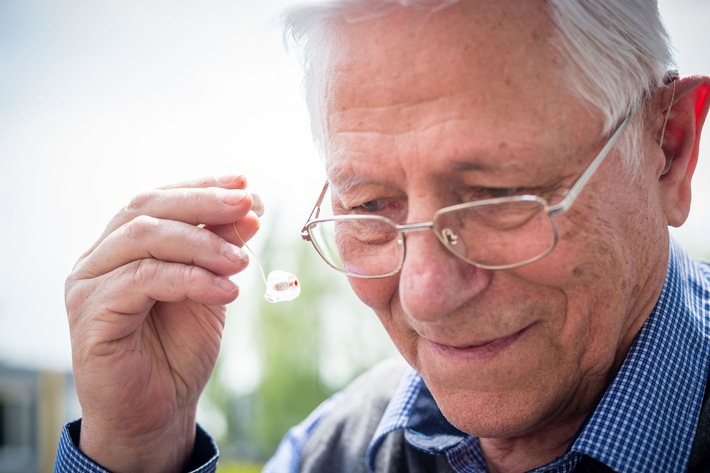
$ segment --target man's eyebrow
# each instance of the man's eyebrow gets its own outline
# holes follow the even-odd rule
[[[448,167],[454,171],[489,171],[498,168],[482,162],[479,160],[467,160],[465,161],[460,161],[449,163]]]
[[[329,172],[328,181],[331,188],[341,194],[347,192],[356,187],[371,184],[372,180],[359,176],[355,176],[351,173],[340,169],[336,169]]]
[[[478,172],[492,172],[517,171],[527,169],[524,163],[512,160],[488,160],[472,158],[453,162],[448,164],[450,170],[458,172],[469,172],[473,171]]]
[[[338,193],[343,193],[351,191],[353,188],[381,183],[377,180],[372,178],[372,176],[355,175],[352,167],[340,165],[326,165],[326,171],[331,189],[337,189]]]

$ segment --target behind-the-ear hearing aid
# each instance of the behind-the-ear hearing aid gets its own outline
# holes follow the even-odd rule
[[[663,80],[664,84],[668,85],[672,83],[673,87],[670,103],[666,112],[662,128],[660,140],[660,146],[663,147],[665,133],[671,110],[674,102],[676,89],[676,81],[679,77],[679,72],[676,70],[671,70],[666,73]],[[664,175],[668,173],[672,164],[673,156],[667,156],[665,165],[661,175]]]

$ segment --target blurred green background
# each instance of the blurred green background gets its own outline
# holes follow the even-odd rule
[[[356,299],[344,278],[328,268],[298,234],[324,182],[323,166],[313,146],[300,84],[301,74],[298,62],[284,51],[278,15],[292,0],[108,0],[0,0],[0,218],[4,223],[0,243],[0,473],[50,472],[62,423],[81,416],[70,373],[70,344],[63,299],[63,282],[79,255],[91,246],[111,217],[137,193],[162,185],[222,173],[243,173],[249,178],[249,189],[260,194],[267,207],[260,232],[250,244],[266,270],[282,269],[299,275],[303,293],[295,301],[272,305],[262,299],[264,289],[258,269],[253,266],[234,278],[241,286],[241,297],[230,306],[219,363],[200,403],[199,421],[218,439],[222,453],[221,471],[257,471],[287,429],[304,418],[316,405],[369,366],[396,353],[374,315]],[[709,30],[710,2],[703,0],[660,0],[659,6],[671,33],[680,72],[710,74]],[[710,259],[710,133],[705,133],[693,188],[694,204],[687,225],[672,232],[694,256]]]
[[[395,350],[373,314],[357,300],[347,286],[345,278],[325,265],[308,243],[298,241],[291,247],[276,243],[278,232],[272,232],[265,236],[257,252],[265,273],[281,267],[297,275],[302,288],[301,295],[293,301],[274,304],[261,300],[250,299],[244,304],[236,303],[231,307],[224,339],[223,354],[202,399],[205,426],[216,435],[224,460],[222,468],[237,468],[230,460],[248,461],[258,466],[271,455],[286,431],[301,421],[320,403],[379,360],[396,355]],[[243,351],[248,347],[255,355],[258,374],[252,381],[246,381],[250,376],[233,369],[250,356]],[[251,273],[254,292],[264,292],[260,272],[253,268]],[[240,378],[252,387],[247,391],[234,383]]]

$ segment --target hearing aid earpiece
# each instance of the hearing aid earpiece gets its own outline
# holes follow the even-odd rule
[[[666,175],[670,170],[674,157],[675,156],[667,156],[664,168],[661,173],[661,175]]]
[[[289,301],[297,298],[300,294],[300,284],[296,276],[291,273],[280,270],[271,271],[267,277],[260,262],[252,250],[241,237],[236,227],[236,221],[232,224],[236,235],[241,242],[243,246],[249,253],[259,269],[266,288],[264,295],[265,300],[271,303]]]
[[[266,279],[266,289],[264,297],[267,301],[272,303],[284,301],[289,301],[294,299],[300,295],[300,285],[298,280],[293,274],[279,270],[271,271]]]

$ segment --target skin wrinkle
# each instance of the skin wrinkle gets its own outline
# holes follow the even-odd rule
[[[542,163],[531,168],[527,161],[549,153],[542,150],[531,141],[519,140],[514,150],[506,141],[505,147],[509,152],[503,155],[495,153],[487,157],[475,151],[469,152],[461,151],[469,147],[465,144],[453,149],[454,154],[464,154],[468,155],[464,160],[449,164],[450,169],[464,171],[491,171],[482,175],[490,178],[493,170],[506,180],[511,179],[511,173],[520,175],[525,181],[519,185],[525,188],[531,180],[537,180],[543,177],[549,179],[553,177],[556,183],[545,184],[545,187],[561,187],[561,182],[568,182],[567,189],[581,173],[581,169],[587,165],[591,152],[575,153],[576,159],[566,156],[561,162],[574,162],[579,161],[580,170],[574,170],[562,176],[555,175],[559,170],[559,165]],[[368,180],[352,176],[354,165],[351,161],[361,159],[368,159],[368,154],[352,153],[345,154],[336,152],[337,159],[329,159],[326,164],[326,169],[333,187],[338,188],[340,193],[347,193],[351,188],[365,184]],[[369,156],[378,160],[380,166],[387,165],[388,156],[407,155],[390,151],[382,155]],[[427,130],[415,130],[399,137],[404,141],[415,135],[424,135]],[[367,141],[367,137],[381,136],[383,133],[369,133],[364,135],[366,140],[356,140],[360,143]],[[350,134],[354,136],[362,136],[356,132],[337,133],[340,137]],[[518,160],[522,156],[528,156],[524,163]],[[372,169],[372,175],[380,174],[378,169]],[[407,166],[401,166],[406,173]],[[448,202],[449,205],[461,202]],[[443,146],[449,146],[448,140]],[[383,135],[389,137],[389,133]]]
[[[580,228],[583,223],[584,215],[592,213],[602,214],[604,209],[599,207],[598,202],[594,201],[585,201],[582,205],[571,210],[568,215],[571,222],[571,228],[576,229]],[[644,283],[651,283],[648,279],[637,285],[631,293],[631,305],[651,307],[659,294],[651,293],[651,297],[644,298],[641,290],[645,285]],[[638,331],[632,327],[640,328],[646,317],[630,318],[620,333],[634,334]],[[612,224],[607,226],[598,226],[595,232],[601,236],[607,235],[616,236],[616,230]],[[604,266],[612,264],[619,256],[602,249],[602,253],[608,262]],[[612,365],[613,367],[608,373],[615,372],[622,363],[625,353],[620,353]],[[588,278],[603,280],[606,275],[594,272],[587,274]],[[573,275],[581,275],[587,273],[586,268],[579,266],[574,268]],[[569,232],[561,237],[565,240],[573,239],[576,235],[576,230]],[[604,195],[604,189],[591,189],[595,195]],[[655,264],[656,271],[651,271],[650,274],[658,274],[661,270],[665,273],[664,269]],[[618,345],[630,345],[631,339],[624,340],[620,339]],[[626,289],[627,281],[623,280],[619,289]],[[598,310],[606,306],[606,301],[602,301],[601,306],[596,306]],[[611,373],[605,377],[610,378]],[[605,385],[611,380],[607,379]],[[624,264],[631,265],[628,261]],[[624,320],[620,315],[619,320]],[[590,372],[585,375],[590,377]],[[622,254],[622,258],[626,255]]]
[[[391,135],[403,139],[407,139],[407,135],[426,132],[427,128],[442,127],[446,125],[451,121],[452,123],[470,110],[477,107],[470,104],[462,105],[462,100],[458,100],[462,93],[457,93],[454,99],[446,97],[438,101],[431,98],[424,100],[420,99],[409,107],[404,108],[415,111],[423,105],[441,102],[456,104],[455,111],[456,109],[455,118],[440,120],[431,124],[423,123],[416,129],[412,131],[410,120],[404,121],[394,118],[380,121],[388,124],[389,127],[401,127],[403,123],[410,125],[410,130],[378,130],[377,134],[382,134]],[[333,113],[327,114],[329,125],[331,121],[342,121],[344,122],[348,120],[348,113],[369,111],[369,115],[378,110],[394,108],[397,112],[404,106],[399,102],[389,106],[378,105],[365,107],[348,107],[347,112],[342,110],[345,107],[339,106],[339,113]],[[360,120],[355,128],[351,130],[339,128],[337,132],[333,132],[329,141],[332,147],[338,147],[332,144],[334,139],[337,143],[339,137],[350,134],[360,136],[364,133],[356,128],[361,126],[368,120]],[[538,138],[537,135],[540,131],[531,126],[529,128],[530,136],[529,141],[534,147]],[[549,130],[545,129],[544,132],[550,135],[555,135],[557,131],[553,129]],[[575,160],[581,160],[586,158],[586,153],[580,153]],[[515,137],[520,140],[522,128]],[[369,83],[371,74],[363,85],[365,86]],[[511,160],[511,166],[516,166],[515,160]],[[501,126],[505,127],[505,120],[500,120],[503,122]],[[530,166],[527,166],[526,172],[530,172]],[[427,114],[420,114],[426,119]],[[366,134],[373,135],[371,131]],[[525,168],[526,166],[522,164],[521,168]],[[567,141],[572,141],[571,136]],[[599,121],[593,118],[592,121]],[[388,97],[393,101],[392,97]]]
[[[360,129],[369,120],[360,118],[352,129],[339,127],[337,131],[329,135],[329,140],[337,139],[337,137],[350,135],[365,136],[369,134],[380,134],[399,138],[415,132],[425,132],[430,128],[443,128],[449,124],[459,122],[471,110],[479,108],[476,103],[468,103],[461,99],[447,97],[438,100],[432,99],[420,100],[416,103],[408,106],[399,103],[388,106],[361,106],[329,113],[327,118],[334,122],[343,122],[348,120],[350,115],[358,116],[369,115],[381,117],[384,111],[389,111],[387,123],[389,129],[385,130],[381,129],[376,133],[371,131],[365,132]],[[438,117],[429,119],[428,115],[417,114],[419,109],[430,105],[450,106],[449,117]],[[522,128],[517,131],[523,135],[526,131],[531,134],[529,142],[533,148],[537,143],[537,135],[541,130],[531,125],[527,130]],[[427,120],[416,124],[417,128],[413,130],[410,116],[418,115],[420,120]],[[501,127],[505,127],[506,122],[491,115],[490,119],[500,121]],[[547,135],[555,135],[557,130],[542,130]]]
[[[403,356],[421,374],[445,416],[460,430],[478,436],[491,469],[526,470],[545,463],[561,454],[609,382],[656,299],[663,282],[654,259],[667,257],[667,242],[650,237],[664,222],[640,215],[637,208],[659,211],[659,194],[652,191],[656,175],[645,172],[631,185],[624,177],[620,156],[613,150],[569,211],[557,217],[560,241],[555,251],[540,261],[515,269],[496,272],[481,270],[452,257],[430,231],[407,234],[405,263],[398,275],[378,280],[348,278],[358,297],[373,308]],[[418,37],[408,37],[409,46],[396,43],[417,16],[404,13],[389,18],[385,29],[375,21],[342,28],[337,49],[347,52],[332,67],[343,72],[328,84],[323,102],[330,104],[326,161],[334,192],[347,200],[392,198],[406,206],[407,222],[428,221],[437,209],[456,202],[468,187],[559,184],[560,191],[570,187],[606,140],[601,121],[559,88],[549,46],[529,44],[523,56],[511,57],[501,52],[511,42],[518,44],[547,21],[537,2],[514,3],[518,19],[506,16],[500,31],[490,31],[503,7],[491,1],[474,12],[469,4],[461,4],[432,19]],[[520,333],[513,343],[491,359],[474,361],[442,354],[433,342],[452,347],[465,347]],[[444,48],[451,37],[467,37],[476,45],[464,59],[460,46]],[[417,74],[401,75],[407,64],[419,64]],[[432,41],[443,46],[435,50],[416,46]],[[395,57],[377,46],[394,43]],[[629,286],[628,274],[642,279],[642,285]],[[481,28],[456,30],[470,20]],[[368,80],[380,76],[377,88]]]

